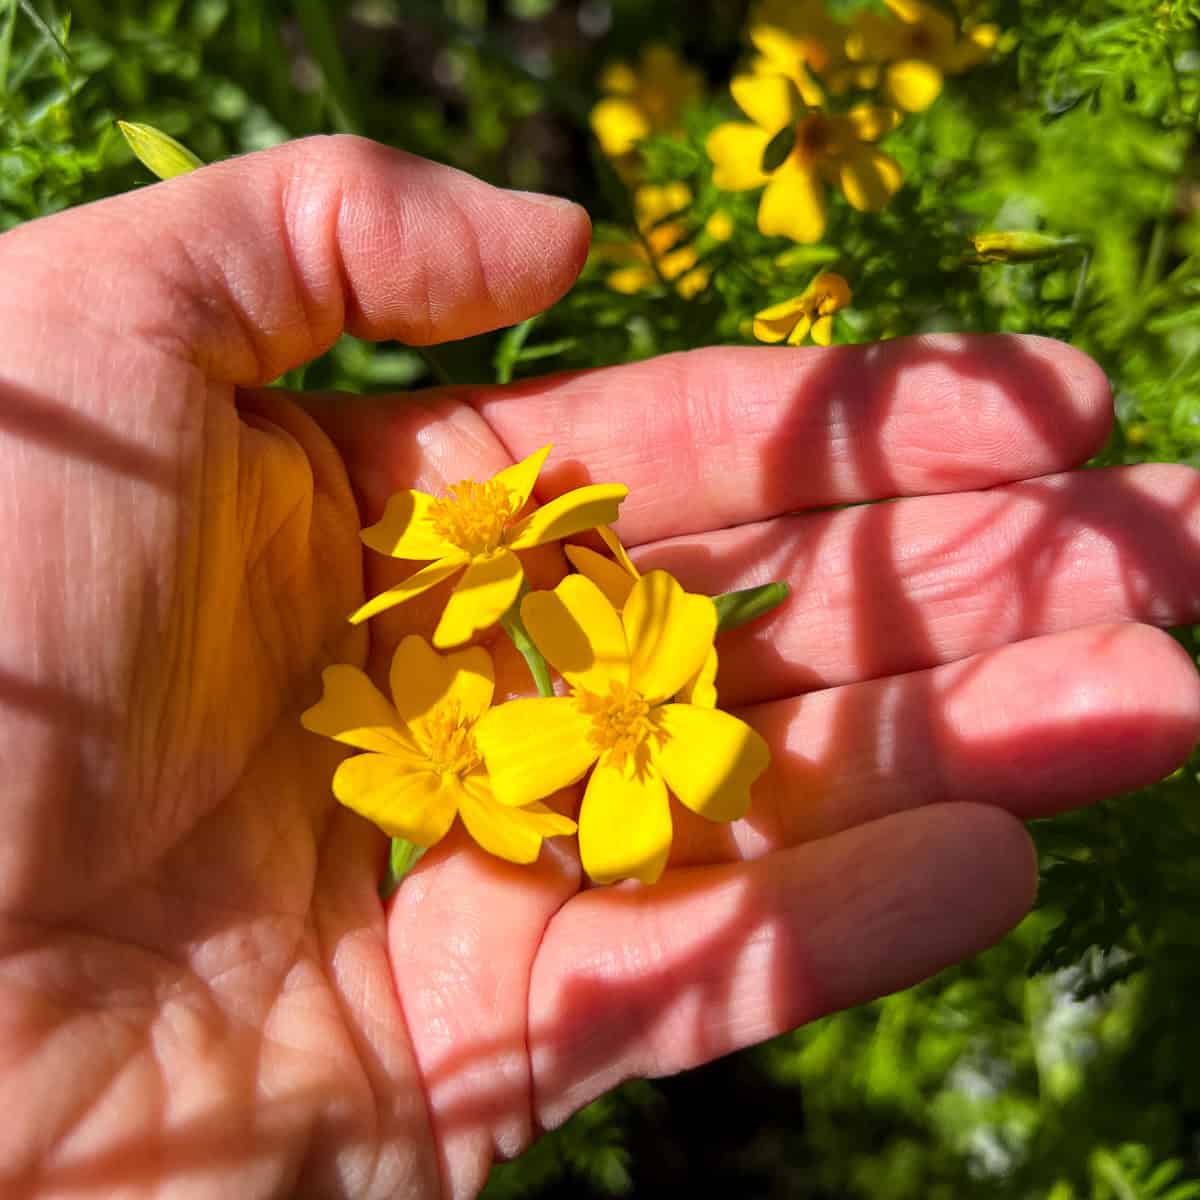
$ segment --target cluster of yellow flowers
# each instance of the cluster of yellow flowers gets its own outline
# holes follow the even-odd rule
[[[885,0],[889,15],[863,8],[846,24],[833,19],[822,0],[760,0],[751,13],[747,31],[754,53],[745,71],[731,80],[731,95],[748,120],[727,122],[713,129],[706,142],[715,187],[735,193],[762,189],[756,224],[762,235],[785,237],[806,245],[822,240],[827,226],[827,191],[834,189],[856,210],[873,213],[883,209],[904,182],[900,164],[875,144],[899,124],[903,114],[923,111],[940,95],[945,75],[962,73],[991,56],[999,39],[998,27],[982,23],[962,28],[942,10],[920,0]],[[633,178],[632,158],[641,137],[677,130],[681,109],[699,96],[699,81],[669,49],[658,47],[643,56],[640,73],[625,64],[612,69],[603,84],[612,92],[618,78],[621,92],[604,98],[592,112],[593,127],[606,154],[619,156],[623,178]],[[797,343],[809,335],[826,345],[832,336],[832,314],[850,303],[851,289],[843,277],[827,272],[813,280],[806,292],[756,314],[753,329],[764,340]],[[643,232],[639,276],[615,272],[608,281],[617,290],[632,290],[677,277],[663,268],[664,257],[683,255],[686,224],[674,220],[668,256]],[[708,284],[709,275],[693,250],[688,272],[701,286],[678,289],[687,297]],[[830,101],[874,92],[839,112]]]
[[[390,701],[359,668],[341,663],[324,670],[322,698],[300,718],[307,729],[362,751],[340,763],[331,781],[335,797],[389,834],[427,848],[442,839],[458,818],[483,849],[515,863],[536,861],[545,838],[577,833],[582,864],[594,882],[656,881],[666,865],[672,841],[671,796],[710,821],[737,820],[749,809],[751,785],[770,762],[766,743],[749,725],[716,707],[718,608],[711,597],[689,593],[666,571],[638,572],[609,528],[628,489],[616,484],[588,485],[531,508],[533,486],[551,448],[547,447],[484,482],[462,481],[437,498],[412,489],[392,496],[380,521],[361,532],[366,546],[393,557],[430,564],[363,605],[349,619],[357,623],[458,576],[430,643],[416,634],[403,638],[390,664]],[[496,674],[487,649],[467,643],[499,622],[562,678],[559,693],[543,682],[540,696],[493,704]],[[612,557],[579,544],[565,547],[574,570],[552,591],[527,591],[520,553],[588,531],[597,531]],[[587,777],[577,823],[544,802]]]

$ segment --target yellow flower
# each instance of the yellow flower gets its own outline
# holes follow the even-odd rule
[[[815,343],[826,346],[832,341],[833,314],[850,304],[852,292],[843,276],[830,272],[823,272],[814,278],[803,293],[761,311],[755,315],[753,333],[759,341],[776,343],[786,339],[789,345],[799,345],[810,333]]]
[[[865,9],[857,14],[846,42],[846,53],[851,60],[865,64],[886,65],[883,75],[884,96],[889,102],[909,112],[919,112],[929,107],[942,91],[944,75],[961,73],[990,57],[998,40],[999,28],[989,24],[978,25],[961,37],[956,23],[944,13],[920,0],[884,0],[894,17],[888,18]]]
[[[590,770],[579,818],[579,847],[584,868],[593,880],[604,883],[630,877],[653,883],[665,867],[673,837],[668,789],[689,809],[715,822],[740,819],[749,807],[751,785],[769,764],[769,752],[763,738],[732,714],[672,699],[699,670],[711,649],[718,617],[709,598],[688,593],[667,573],[655,570],[635,581],[621,614],[589,578],[571,574],[552,592],[534,592],[522,603],[522,618],[534,642],[571,688],[568,696],[517,700],[490,711],[475,730],[498,801],[523,806],[581,780]]]
[[[576,544],[566,544],[563,548],[565,555],[578,572],[593,582],[618,612],[623,610],[635,583],[640,579],[641,575],[618,538],[608,526],[599,526],[596,530],[614,558],[609,559],[585,546]],[[718,667],[717,651],[712,647],[696,675],[686,682],[675,697],[678,701],[714,709],[718,703],[715,683]]]
[[[765,186],[758,213],[758,229],[765,235],[785,236],[806,244],[821,240],[826,226],[824,189],[827,182],[836,185],[855,209],[872,212],[883,208],[903,182],[900,164],[871,143],[896,126],[897,114],[891,109],[861,105],[844,114],[831,114],[805,106],[793,81],[782,76],[750,75],[734,78],[730,87],[734,98],[753,123],[733,122],[717,126],[707,138],[706,149],[714,164],[713,183],[724,190],[741,191]]]
[[[845,29],[826,12],[824,0],[763,0],[752,9],[748,23],[750,40],[772,69],[767,73],[802,74],[808,68],[823,77],[844,61],[843,48]]]
[[[680,244],[688,236],[688,227],[679,217],[692,201],[692,193],[685,183],[677,181],[663,185],[642,185],[633,192],[634,215],[640,237],[621,242],[610,242],[596,249],[597,257],[623,264],[607,275],[605,281],[610,288],[623,294],[634,294],[664,281],[674,284],[677,292],[686,299],[691,299],[707,285],[712,271],[700,264],[697,250],[691,244]]]
[[[525,574],[517,553],[613,521],[628,488],[617,484],[590,485],[570,491],[518,519],[551,447],[546,446],[485,482],[465,480],[450,487],[446,496],[437,498],[415,490],[400,492],[390,497],[381,521],[363,530],[360,538],[372,549],[399,559],[432,560],[430,564],[360,607],[349,619],[356,624],[418,595],[463,571],[434,633],[433,642],[440,650],[459,645],[498,620],[516,599]]]
[[[638,142],[654,133],[670,132],[677,128],[681,110],[701,96],[704,84],[700,72],[686,64],[671,47],[663,45],[649,45],[643,49],[638,70],[623,63],[613,63],[601,76],[601,89],[609,94],[594,106],[591,113],[591,124],[604,153],[612,158],[620,158],[632,152]]]
[[[735,229],[733,218],[724,209],[718,209],[710,216],[705,225],[704,230],[708,237],[717,242],[725,242],[731,238]]]
[[[515,808],[496,801],[474,739],[474,726],[491,704],[494,687],[493,664],[485,650],[476,647],[442,657],[420,637],[408,636],[394,654],[390,672],[391,704],[360,669],[347,665],[330,666],[323,672],[323,698],[300,717],[304,728],[366,752],[343,760],[332,777],[336,799],[373,822],[386,833],[428,848],[448,833],[457,814],[474,840],[488,852],[516,863],[536,861],[543,838],[574,833],[575,823],[538,803]]]

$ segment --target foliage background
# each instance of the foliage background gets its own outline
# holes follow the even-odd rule
[[[755,232],[755,196],[718,194],[702,144],[708,129],[734,115],[726,84],[745,53],[746,4],[709,0],[0,0],[0,222],[4,226],[150,182],[114,130],[116,117],[157,124],[209,160],[314,132],[353,130],[511,186],[564,193],[584,202],[596,220],[598,250],[575,291],[541,321],[424,353],[349,340],[288,382],[361,391],[505,378],[719,342],[746,342],[753,311],[800,291],[819,267],[834,267],[852,281],[854,305],[838,316],[837,340],[863,341],[934,329],[1027,331],[1069,338],[1099,359],[1115,386],[1118,426],[1100,461],[1178,460],[1200,466],[1200,4],[1195,0],[961,0],[956,15],[998,22],[1004,34],[993,60],[951,80],[930,110],[909,117],[885,145],[905,167],[906,187],[874,217],[835,203],[825,242],[803,248]],[[1183,1200],[1200,1194],[1200,814],[1196,759],[1156,787],[1036,826],[1044,878],[1038,911],[994,951],[921,986],[672,1080],[627,1086],[596,1103],[515,1163],[494,1171],[488,1194],[498,1197],[655,1195],[717,1187],[753,1197],[1020,1197]],[[600,152],[587,124],[603,67],[654,42],[672,45],[705,76],[707,94],[683,116],[681,131],[643,146],[642,179],[687,182],[692,196],[677,219],[705,272],[705,285],[685,299],[668,280],[625,295],[606,285],[614,257],[635,242],[630,187]],[[1033,262],[979,265],[967,236],[984,228],[1034,230],[1083,242],[1091,254],[1073,248]],[[717,208],[733,217],[734,235],[724,242],[702,231]],[[829,1],[843,13],[873,0]],[[1195,655],[1196,629],[1177,632]]]

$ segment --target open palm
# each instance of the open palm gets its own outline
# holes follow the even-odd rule
[[[1156,779],[1188,752],[1200,718],[1196,673],[1173,641],[1147,626],[1200,619],[1198,480],[1180,467],[1066,474],[1103,442],[1110,407],[1102,375],[1070,348],[1041,340],[938,338],[808,352],[719,349],[502,389],[442,389],[384,402],[291,396],[261,385],[326,349],[342,331],[421,344],[452,339],[528,317],[568,288],[586,253],[587,220],[575,206],[491,189],[462,175],[358,140],[322,139],[290,145],[27,226],[0,239],[0,522],[10,554],[0,588],[0,1064],[0,1188],[4,1195],[471,1196],[491,1166],[622,1078],[676,1071],[924,976],[998,938],[1028,907],[1035,871],[1020,821]],[[540,485],[544,497],[591,480],[629,484],[620,530],[639,558],[708,593],[786,577],[796,596],[769,620],[722,639],[721,694],[769,738],[775,758],[747,820],[725,828],[677,811],[673,864],[658,886],[584,890],[570,845],[550,843],[533,869],[490,859],[454,830],[384,907],[375,894],[386,845],[373,827],[333,803],[328,784],[340,751],[298,725],[329,662],[385,663],[400,634],[433,628],[434,594],[356,630],[345,616],[406,568],[363,551],[357,532],[394,490],[488,476],[548,441],[556,446]],[[502,686],[523,686],[513,656],[501,660]],[[530,569],[552,583],[558,560],[548,553]]]

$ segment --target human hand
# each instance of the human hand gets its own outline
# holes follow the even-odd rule
[[[300,142],[20,228],[1,239],[0,519],[13,554],[0,588],[0,754],[7,783],[0,851],[0,1178],[4,1195],[472,1195],[490,1167],[623,1077],[674,1072],[918,979],[991,943],[1027,909],[1036,872],[1020,822],[1157,779],[1191,748],[1200,712],[1196,673],[1175,642],[1147,626],[1200,618],[1196,475],[1177,466],[1063,474],[1102,444],[1111,406],[1099,370],[1069,347],[1032,339],[943,337],[823,351],[717,349],[499,389],[437,389],[386,401],[291,396],[261,386],[350,332],[420,344],[452,339],[528,317],[568,287],[584,258],[588,223],[576,207],[497,191],[459,174],[358,140]],[[340,751],[299,726],[329,662],[385,663],[402,633],[430,633],[442,596],[429,595],[356,630],[345,616],[406,569],[362,550],[357,533],[394,490],[485,477],[548,441],[556,447],[540,486],[544,496],[594,478],[631,485],[619,528],[642,567],[666,566],[692,590],[712,593],[786,577],[795,597],[769,620],[722,638],[721,694],[770,740],[775,758],[745,822],[713,827],[678,810],[672,865],[658,885],[583,890],[570,848],[550,842],[532,869],[489,858],[456,831],[426,856],[385,909],[375,891],[387,846],[375,829],[333,802],[328,783]],[[549,583],[562,561],[547,552],[530,569]],[[521,686],[512,656],[500,663],[502,686]],[[806,512],[898,495],[897,503]]]

